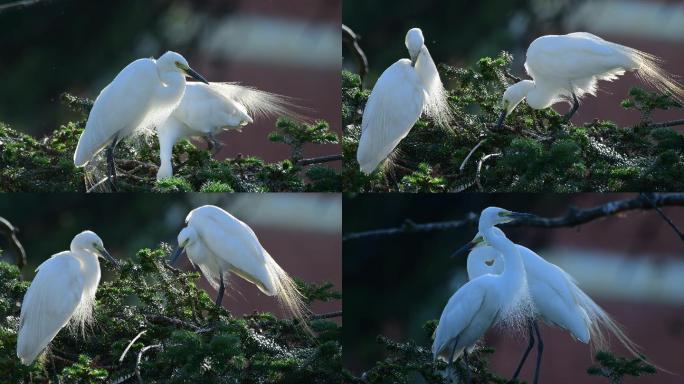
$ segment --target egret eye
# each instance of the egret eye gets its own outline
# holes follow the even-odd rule
[[[492,266],[493,265],[495,260],[491,259],[493,260],[485,260],[485,264],[488,266]]]

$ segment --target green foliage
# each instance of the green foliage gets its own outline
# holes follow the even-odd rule
[[[643,360],[638,358],[629,358],[617,357],[608,352],[598,352],[596,355],[597,364],[592,366],[587,369],[587,374],[595,376],[602,376],[608,378],[612,384],[618,384],[623,382],[623,377],[628,376],[641,377],[639,376],[655,374],[657,369]]]
[[[173,148],[174,177],[160,182],[155,181],[159,158],[159,145],[155,136],[127,140],[116,146],[116,157],[119,177],[117,183],[118,191],[189,192],[194,191],[217,192],[340,191],[342,178],[337,170],[322,165],[304,166],[297,163],[303,158],[306,145],[338,144],[337,135],[330,130],[327,122],[319,121],[312,124],[301,123],[286,119],[278,119],[275,131],[268,135],[270,140],[287,144],[292,148],[292,158],[270,164],[254,157],[238,157],[221,161],[215,160],[207,150],[200,149],[187,140],[180,140]],[[71,191],[85,192],[84,169],[74,167],[72,157],[79,137],[85,126],[85,115],[92,106],[92,101],[64,94],[61,101],[70,108],[83,113],[82,119],[59,127],[50,135],[39,141],[0,122],[0,188],[0,192],[16,192],[20,191],[43,192]],[[90,180],[90,185],[98,181]]]
[[[16,356],[16,333],[21,300],[28,286],[27,282],[20,281],[18,268],[6,263],[0,263],[0,376],[8,382],[28,382],[31,375],[33,382],[58,381],[72,383],[110,383],[134,376],[138,355],[143,351],[139,371],[145,383],[339,383],[341,379],[341,327],[332,321],[317,319],[310,324],[315,336],[311,336],[296,320],[282,320],[269,313],[258,313],[238,318],[226,310],[215,306],[208,294],[197,287],[198,273],[177,270],[167,265],[168,247],[163,246],[156,250],[144,249],[138,252],[135,262],[124,260],[120,270],[100,284],[97,293],[93,326],[87,329],[85,336],[63,329],[51,343],[51,351],[28,367],[21,364]],[[309,300],[337,300],[340,296],[328,285],[300,284],[304,294],[315,293]],[[120,358],[135,335],[141,335],[120,362]]]
[[[439,361],[435,362],[430,348],[418,345],[411,341],[402,343],[391,340],[385,336],[379,335],[376,340],[386,350],[386,357],[382,360],[378,361],[368,370],[357,376],[351,372],[344,371],[345,382],[363,384],[410,383],[418,382],[430,384],[451,384],[452,382],[442,375],[448,368],[446,363]],[[656,373],[655,367],[646,363],[641,358],[630,359],[616,356],[609,352],[597,352],[596,357],[598,364],[591,366],[586,370],[589,375],[603,376],[609,378],[613,384],[621,383],[624,376],[633,376],[637,377]],[[477,347],[473,352],[468,354],[469,372],[472,383],[494,384],[515,383],[520,381],[511,381],[490,371],[489,366],[489,360],[496,350],[489,347]],[[455,369],[458,377],[465,378],[467,373],[463,364],[463,358],[460,358],[451,369]],[[438,323],[435,319],[424,323],[423,329],[428,337],[432,336]],[[460,380],[453,383],[466,382]]]
[[[441,128],[425,117],[418,121],[387,162],[371,175],[362,175],[355,160],[363,109],[370,91],[362,89],[359,76],[348,72],[342,72],[342,115],[345,132],[342,148],[345,159],[342,177],[344,190],[373,192],[402,191],[410,192],[478,190],[493,192],[515,191],[528,192],[635,191],[684,190],[684,135],[671,127],[649,126],[653,110],[681,108],[671,97],[634,88],[630,92],[630,98],[621,105],[641,112],[642,120],[629,127],[619,127],[611,121],[596,121],[580,126],[573,125],[551,109],[535,111],[522,102],[506,120],[506,124],[499,130],[495,129],[495,123],[500,113],[500,100],[505,87],[515,78],[507,72],[512,57],[504,52],[495,58],[483,57],[471,68],[459,68],[441,65],[442,78],[449,92],[449,100],[455,119],[450,128]],[[468,160],[463,162],[477,143],[481,143]]]

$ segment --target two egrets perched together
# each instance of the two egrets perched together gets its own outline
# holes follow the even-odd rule
[[[172,257],[172,262],[176,261],[184,249],[193,264],[199,267],[205,277],[218,292],[216,304],[221,306],[225,285],[230,275],[234,274],[254,284],[265,294],[276,297],[282,306],[310,333],[307,323],[308,310],[294,281],[276,262],[264,248],[250,227],[217,206],[206,205],[193,210],[187,216],[187,226],[178,234],[178,248]],[[104,248],[102,240],[92,231],[84,231],[73,238],[69,251],[57,253],[39,266],[35,277],[28,289],[23,300],[17,342],[17,355],[23,364],[31,364],[44,350],[61,329],[68,324],[83,329],[84,325],[92,320],[92,312],[101,275],[98,256],[105,257],[118,268],[118,263]]]
[[[287,97],[282,96],[231,83],[210,83],[190,67],[186,59],[179,53],[168,51],[157,59],[138,59],[129,64],[100,93],[95,101],[74,154],[74,163],[78,168],[89,164],[106,147],[107,171],[109,180],[115,185],[117,172],[114,157],[114,150],[117,144],[129,136],[148,133],[156,129],[160,144],[160,164],[156,179],[171,177],[173,173],[172,158],[172,147],[180,138],[202,136],[206,138],[212,150],[220,145],[214,136],[222,131],[232,129],[239,130],[253,121],[253,117],[269,115],[297,115],[289,110],[292,105]],[[186,76],[190,76],[200,82],[186,83]]]
[[[461,356],[469,373],[468,354],[487,330],[496,324],[504,325],[524,320],[530,340],[527,348],[513,376],[516,380],[527,357],[534,345],[536,336],[538,347],[534,383],[538,382],[543,345],[536,319],[540,319],[549,325],[555,325],[569,332],[573,338],[583,343],[591,343],[593,348],[604,351],[607,347],[605,332],[613,334],[630,352],[639,357],[635,345],[605,311],[578,287],[573,278],[560,268],[544,259],[526,247],[512,243],[496,225],[519,219],[531,218],[531,215],[511,212],[501,208],[489,207],[481,212],[476,238],[456,253],[469,252],[467,263],[469,281],[453,294],[444,309],[435,332],[432,350],[435,359],[446,361],[451,367]]]
[[[676,81],[676,77],[668,73],[659,66],[660,60],[655,56],[629,47],[606,41],[594,35],[582,31],[565,35],[550,35],[539,37],[530,44],[526,56],[525,69],[532,80],[523,80],[508,87],[501,98],[502,111],[497,123],[499,127],[523,99],[532,109],[545,109],[558,102],[567,101],[572,103],[572,107],[565,117],[569,120],[579,107],[579,100],[586,95],[596,95],[599,80],[611,81],[628,71],[634,71],[643,81],[679,101],[684,103],[684,87]],[[411,59],[401,59],[385,70],[376,82],[363,112],[362,131],[357,151],[357,158],[361,171],[368,174],[374,171],[395,149],[401,140],[406,137],[421,115],[431,118],[438,126],[451,126],[453,117],[444,88],[434,63],[424,42],[422,31],[414,27],[406,35],[405,43]]]

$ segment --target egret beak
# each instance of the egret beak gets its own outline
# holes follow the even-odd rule
[[[171,256],[171,265],[175,265],[175,262],[176,264],[178,258],[180,257],[184,250],[184,248],[180,246],[178,246],[174,251]]]
[[[100,255],[106,259],[113,264],[116,269],[120,269],[120,265],[119,262],[108,253],[105,248],[101,247],[96,248],[96,249]]]
[[[411,59],[411,66],[414,67],[415,67],[416,61],[417,63],[418,55],[413,56],[412,54]]]
[[[209,84],[209,82],[201,75],[190,67],[188,67],[184,69],[185,73],[193,78],[206,84]]]
[[[470,252],[473,248],[477,247],[480,244],[484,242],[484,238],[481,236],[477,236],[477,237],[466,244],[454,252],[452,253],[451,257],[454,258],[459,257]]]
[[[504,122],[507,115],[507,110],[504,110],[500,115],[497,121],[496,128],[494,129],[498,130],[501,128]]]
[[[504,215],[509,218],[513,221],[522,221],[538,219],[538,216],[532,214],[515,212],[508,212]]]

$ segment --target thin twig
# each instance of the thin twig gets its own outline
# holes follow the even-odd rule
[[[343,160],[343,156],[341,154],[339,155],[330,155],[318,157],[313,158],[301,159],[297,161],[297,164],[303,166],[322,163],[330,162]]]
[[[482,186],[480,182],[481,169],[484,162],[491,158],[503,156],[502,155],[501,153],[492,153],[494,154],[489,154],[482,157],[478,162],[476,170],[475,181],[476,186],[477,185],[478,189],[483,190]]]
[[[120,363],[122,362],[132,345],[145,333],[146,333],[146,330],[143,330],[134,337],[127,346],[120,357],[119,362]]]
[[[341,317],[342,315],[342,311],[335,311],[337,312],[332,312],[312,315],[311,318],[313,320],[321,319],[325,319],[337,317]]]
[[[540,217],[521,220],[500,225],[504,227],[518,227],[522,226],[545,228],[575,227],[601,218],[615,215],[624,212],[634,210],[650,210],[654,207],[673,206],[684,206],[684,193],[659,193],[652,196],[650,201],[638,196],[628,199],[612,201],[589,208],[581,209],[570,207],[565,215],[552,218],[544,218]],[[378,229],[360,232],[353,232],[343,236],[343,241],[354,240],[372,237],[384,237],[410,233],[440,231],[459,229],[463,227],[476,225],[479,220],[479,214],[469,212],[465,219],[448,221],[425,223],[416,223],[407,219],[401,227]],[[411,225],[406,225],[407,221]]]
[[[459,168],[459,172],[463,172],[464,169],[466,164],[475,151],[486,141],[486,139],[482,139],[477,145],[473,147],[463,161]]]
[[[144,383],[141,376],[140,369],[141,360],[144,353],[151,349],[162,348],[163,348],[162,344],[154,344],[156,345],[151,345],[143,347],[139,352],[137,356],[136,366],[135,369],[135,373],[139,383],[144,384]]]
[[[648,200],[651,205],[656,211],[671,227],[679,236],[682,241],[684,241],[684,235],[671,220],[665,214],[658,206],[654,204],[651,198],[650,194],[645,193],[641,193],[641,195],[644,199]]]

